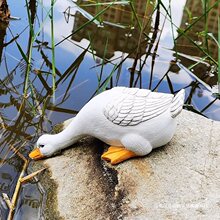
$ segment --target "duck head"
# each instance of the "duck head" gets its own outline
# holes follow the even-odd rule
[[[30,158],[36,160],[51,156],[58,150],[56,146],[58,145],[54,142],[56,142],[53,137],[53,135],[52,135],[44,134],[46,135],[42,135],[38,140],[36,144],[36,147],[29,155]]]

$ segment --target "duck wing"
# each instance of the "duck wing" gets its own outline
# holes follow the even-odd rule
[[[108,120],[118,125],[123,126],[134,126],[158,116],[164,112],[169,108],[174,96],[171,94],[152,92],[150,90],[134,88],[120,88],[118,96],[114,99],[108,103],[104,109],[104,114]]]

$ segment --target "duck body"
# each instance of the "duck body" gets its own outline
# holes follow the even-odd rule
[[[146,155],[152,151],[152,149],[165,145],[170,141],[174,134],[177,125],[176,116],[181,112],[184,101],[185,92],[182,90],[175,96],[171,94],[159,93],[144,89],[119,87],[115,87],[100,94],[95,97],[88,102],[71,122],[68,127],[58,134],[52,136],[43,136],[39,138],[39,142],[45,142],[45,139],[53,139],[54,143],[58,149],[69,146],[84,136],[93,136],[114,147],[110,147],[108,151],[103,154],[102,158],[110,161],[113,165],[134,156],[142,156]]]

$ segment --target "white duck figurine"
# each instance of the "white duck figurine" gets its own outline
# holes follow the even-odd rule
[[[153,149],[167,144],[173,136],[177,125],[176,117],[181,111],[184,103],[185,91],[181,90],[176,95],[154,92],[144,89],[119,87],[115,87],[100,94],[95,97],[88,102],[66,128],[60,133],[51,135],[47,134],[41,136],[37,142],[37,147],[28,155],[33,159],[38,159],[51,156],[56,152],[71,145],[83,137],[89,135],[97,138],[110,145],[109,150],[102,155],[103,159],[111,162],[111,164],[116,164],[135,156],[143,156],[149,154]]]

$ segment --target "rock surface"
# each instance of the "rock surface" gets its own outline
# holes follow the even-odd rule
[[[85,138],[70,148],[64,151],[62,155],[51,158],[44,161],[45,165],[48,166],[51,173],[51,179],[48,180],[48,176],[44,176],[43,184],[49,193],[50,200],[47,203],[46,209],[48,214],[46,219],[52,219],[48,216],[53,216],[53,219],[59,219],[72,220],[107,219],[111,220],[120,219],[130,220],[161,219],[219,219],[220,207],[220,170],[218,166],[220,163],[220,122],[212,121],[201,116],[184,110],[178,118],[178,125],[176,133],[170,143],[165,146],[153,151],[150,155],[142,158],[133,159],[113,167],[100,159],[102,153],[106,147],[102,142],[92,138]],[[49,188],[46,182],[50,182]],[[52,201],[50,195],[54,195]]]

